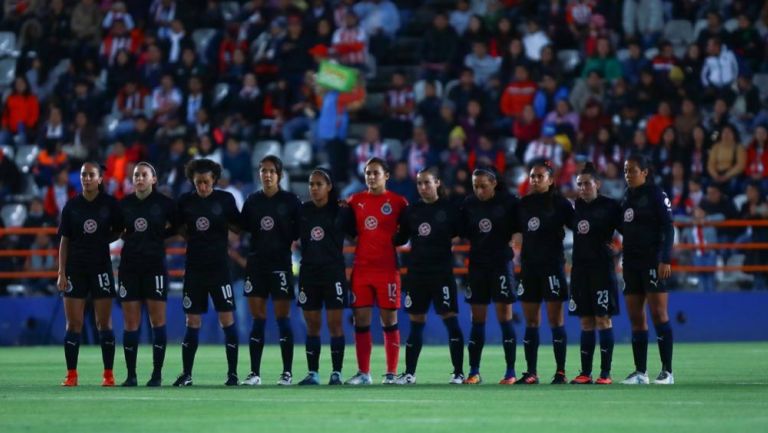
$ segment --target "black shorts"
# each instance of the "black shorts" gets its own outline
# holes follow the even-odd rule
[[[510,304],[515,303],[514,280],[506,268],[494,269],[474,269],[470,268],[466,293],[466,302],[470,304],[487,305],[492,302]]]
[[[458,313],[457,290],[455,278],[451,272],[436,274],[407,274],[404,279],[403,286],[405,293],[405,308],[407,313],[412,314],[427,314],[431,302],[434,306],[435,310],[440,316],[450,312]]]
[[[350,294],[349,285],[344,269],[340,269],[335,272],[330,272],[326,275],[312,273],[311,275],[303,274],[299,274],[299,288],[298,305],[305,311],[315,311],[322,310],[324,304],[326,310],[340,310],[349,307],[350,303],[349,294]]]
[[[623,293],[625,294],[667,293],[665,281],[658,279],[657,268],[635,269],[629,269],[625,267],[623,270],[624,288]]]
[[[216,312],[227,312],[235,310],[235,302],[232,287],[230,274],[228,268],[222,266],[222,269],[216,269],[201,271],[186,270],[184,278],[183,299],[183,305],[185,313],[192,314],[202,314],[208,312],[208,294],[211,298]]]
[[[68,285],[63,297],[81,299],[96,299],[111,298],[115,297],[115,281],[112,269],[108,268],[101,272],[85,273],[67,273],[67,280]]]
[[[597,317],[616,316],[619,312],[618,287],[615,273],[612,263],[601,266],[581,266],[577,265],[572,268],[570,285],[571,289],[571,295],[568,306],[569,314],[581,317],[599,316]]]
[[[537,303],[548,302],[565,301],[568,297],[568,286],[563,269],[544,271],[533,269],[527,269],[524,267],[522,271],[521,283],[518,287],[517,293],[518,299],[522,302]]]
[[[140,301],[144,300],[165,301],[167,300],[168,285],[169,281],[167,272],[163,270],[158,272],[133,272],[120,270],[118,274],[118,296],[121,302]]]
[[[271,296],[273,300],[290,300],[295,298],[293,275],[291,271],[275,271],[264,273],[249,273],[246,278],[244,285],[244,295],[247,297],[257,297],[266,299]]]

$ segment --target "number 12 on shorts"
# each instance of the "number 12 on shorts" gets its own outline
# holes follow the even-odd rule
[[[397,297],[397,284],[395,283],[388,283],[387,286],[388,295],[390,299],[394,301]]]

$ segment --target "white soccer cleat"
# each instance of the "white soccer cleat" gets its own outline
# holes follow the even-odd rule
[[[646,373],[636,371],[627,376],[627,378],[622,381],[621,384],[628,385],[648,385],[650,382],[647,373]]]
[[[662,385],[670,385],[674,384],[674,378],[672,373],[664,370],[662,370],[654,381],[653,383],[655,384]]]
[[[398,385],[411,385],[416,384],[416,376],[412,374],[404,373],[402,373],[395,378],[395,383]]]
[[[252,372],[248,374],[248,375],[241,383],[240,381],[240,385],[249,386],[258,386],[262,384],[262,382],[261,377]]]
[[[346,385],[372,385],[372,380],[370,374],[359,372],[343,383]]]
[[[459,373],[455,373],[451,375],[451,379],[449,380],[449,384],[458,385],[460,385],[464,383],[465,378],[463,374]]]
[[[284,386],[288,386],[292,385],[292,374],[289,372],[283,372],[280,376],[277,382],[277,385]]]
[[[382,382],[383,385],[393,385],[397,383],[396,373],[385,373]]]

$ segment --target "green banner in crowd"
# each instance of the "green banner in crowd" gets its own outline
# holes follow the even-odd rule
[[[318,72],[316,76],[316,83],[324,87],[342,92],[349,92],[354,88],[357,81],[358,70],[329,61],[322,61]]]

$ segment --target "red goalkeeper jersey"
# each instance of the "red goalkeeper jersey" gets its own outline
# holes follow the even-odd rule
[[[353,210],[358,238],[354,262],[355,269],[383,270],[389,271],[397,268],[397,262],[395,248],[393,242],[393,237],[397,230],[400,215],[408,203],[404,197],[389,191],[379,195],[375,195],[366,191],[353,195],[349,201],[349,206]]]

